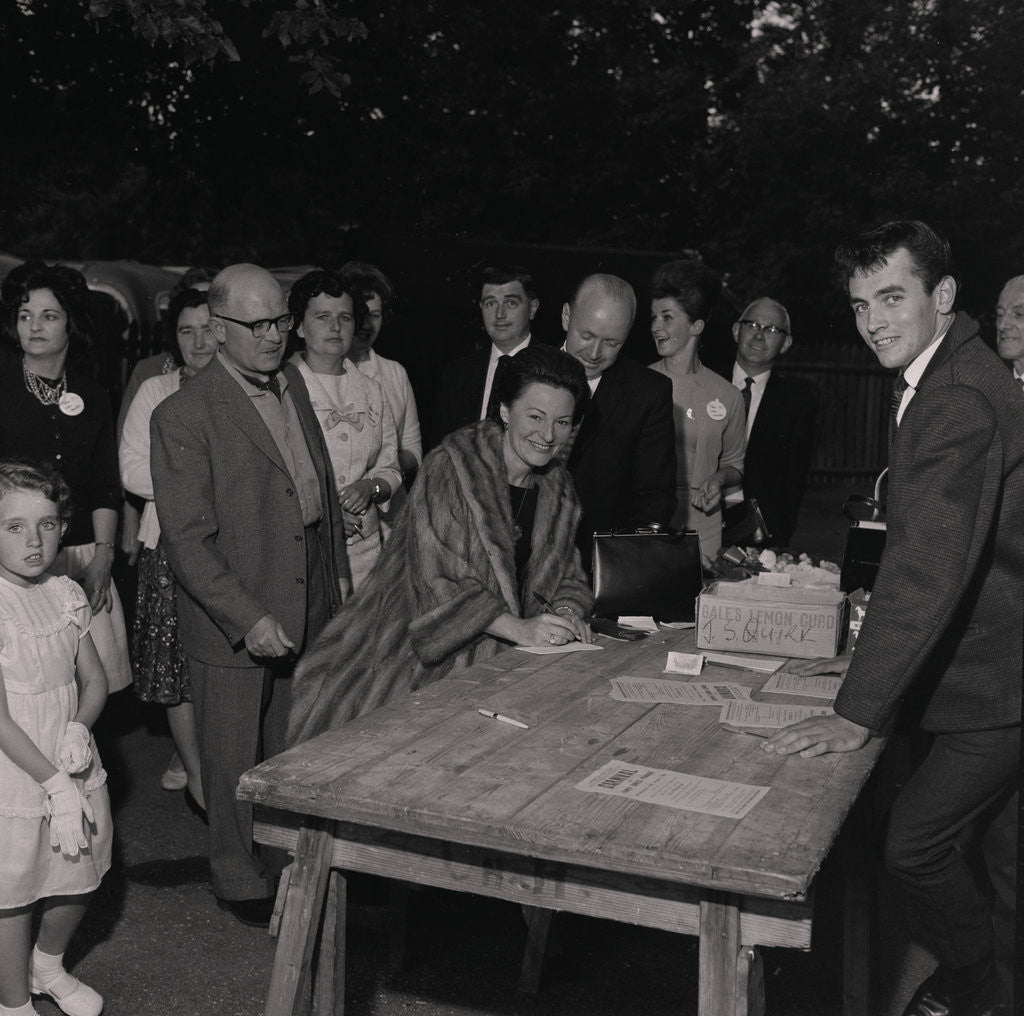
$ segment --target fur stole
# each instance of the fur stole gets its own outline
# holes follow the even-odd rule
[[[392,535],[364,586],[328,625],[300,661],[295,673],[287,743],[296,744],[442,677],[451,670],[491,656],[508,646],[484,631],[498,615],[531,616],[541,611],[534,592],[587,613],[593,600],[573,542],[580,512],[572,481],[560,462],[534,473],[539,492],[531,549],[521,588],[517,588],[507,474],[502,453],[503,431],[494,421],[483,421],[450,434],[426,459]]]

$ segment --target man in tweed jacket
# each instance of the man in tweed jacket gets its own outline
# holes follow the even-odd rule
[[[209,821],[212,883],[219,905],[245,924],[267,925],[271,914],[278,859],[261,855],[252,841],[252,805],[234,798],[240,775],[282,747],[294,659],[328,621],[350,583],[330,461],[301,376],[291,363],[279,370],[290,319],[281,288],[272,275],[256,265],[240,264],[222,270],[209,290],[210,324],[220,349],[209,365],[157,407],[151,421],[151,452],[155,499],[167,555],[176,577],[179,631],[189,667],[199,735],[203,788]]]
[[[912,926],[940,963],[913,996],[903,1016],[975,1016],[987,1011],[998,986],[994,959],[1012,958],[1012,925],[997,904],[1012,904],[1016,811],[1007,806],[1017,786],[1019,768],[1022,658],[1024,643],[1024,432],[1021,397],[1006,369],[979,337],[976,322],[953,308],[956,290],[947,243],[922,222],[892,222],[872,230],[837,251],[837,263],[847,286],[858,330],[884,366],[898,368],[896,429],[890,456],[887,542],[868,613],[832,716],[800,722],[769,738],[765,750],[810,755],[859,749],[872,733],[885,729],[905,699],[931,737],[930,752],[894,802],[885,850],[886,866],[912,903]],[[995,917],[957,845],[962,834],[977,823],[985,829],[986,862],[998,897]]]

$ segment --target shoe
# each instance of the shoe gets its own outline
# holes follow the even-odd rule
[[[204,806],[200,805],[190,790],[186,787],[184,791],[184,800],[189,810],[201,820],[205,825],[209,825],[207,812]]]
[[[994,967],[991,963],[970,979],[952,975],[940,968],[919,986],[901,1016],[986,1016],[991,1010],[996,998],[998,984]]]
[[[246,925],[256,927],[268,927],[273,912],[275,897],[271,896],[265,898],[230,900],[217,897],[217,907],[231,914],[237,920]]]
[[[68,989],[58,994],[54,988],[44,986],[32,969],[30,977],[31,994],[49,997],[67,1016],[99,1016],[103,1008],[103,998],[98,992],[63,970],[60,980],[68,985]]]
[[[168,763],[167,767],[161,777],[160,784],[163,789],[169,791],[178,791],[184,789],[187,785],[187,774],[176,750]]]

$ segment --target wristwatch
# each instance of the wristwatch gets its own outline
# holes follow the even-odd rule
[[[377,503],[380,499],[381,501],[383,492],[380,481],[375,478],[372,482],[372,491],[370,499],[372,503]]]

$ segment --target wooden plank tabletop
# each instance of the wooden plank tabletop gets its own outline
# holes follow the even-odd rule
[[[541,657],[510,650],[275,757],[242,776],[238,796],[256,803],[369,827],[616,872],[781,899],[802,900],[880,751],[877,739],[858,752],[812,759],[766,755],[759,737],[731,732],[718,725],[718,708],[620,702],[610,697],[609,678],[622,675],[657,677],[663,672],[667,650],[693,651],[693,632],[665,630],[640,643],[601,641],[605,651]],[[772,788],[744,819],[738,821],[577,790],[574,785],[611,759]],[[717,678],[759,687],[768,676],[707,665],[700,679]],[[529,723],[525,730],[478,715],[481,706]]]

